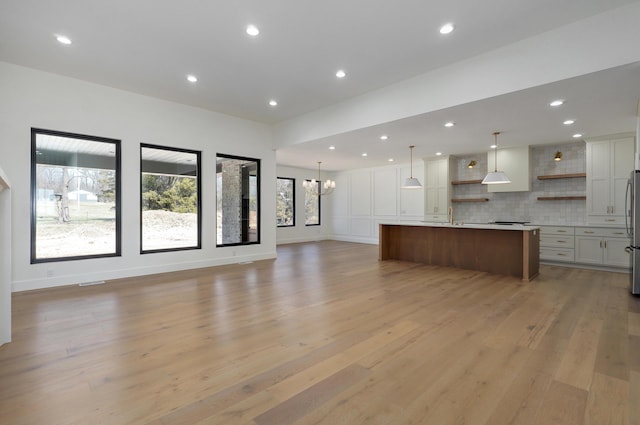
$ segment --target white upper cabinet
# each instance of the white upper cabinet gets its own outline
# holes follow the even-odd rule
[[[424,162],[425,167],[424,184],[425,209],[424,213],[426,221],[441,221],[446,222],[448,218],[449,196],[450,177],[449,172],[449,157],[435,159],[425,159]]]
[[[625,197],[627,184],[630,174],[634,167],[635,140],[633,136],[622,137],[618,136],[612,136],[608,138],[603,138],[592,140],[587,140],[586,147],[587,201],[587,222],[591,224],[607,224],[618,225],[624,224],[625,212]]]
[[[487,185],[488,192],[506,192],[531,191],[531,176],[530,149],[527,145],[526,147],[498,148],[497,157],[498,171],[503,171],[510,179],[512,183],[500,184],[493,184]],[[495,153],[493,150],[488,153],[488,172],[494,171],[495,167]]]

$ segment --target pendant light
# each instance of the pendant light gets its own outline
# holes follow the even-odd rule
[[[335,181],[328,179],[323,183],[323,190],[320,190],[319,186],[319,182],[321,182],[320,175],[320,170],[321,161],[318,162],[318,180],[314,179],[310,180],[303,180],[303,188],[312,190],[313,196],[318,196],[327,195],[333,192],[336,186]]]
[[[409,146],[410,150],[410,177],[406,178],[403,185],[402,184],[401,188],[406,189],[417,189],[422,188],[422,186],[418,179],[413,177],[412,172],[412,154],[413,148],[416,146],[413,145]]]
[[[481,184],[500,184],[511,183],[511,181],[503,171],[498,171],[497,164],[497,154],[498,148],[497,137],[501,132],[494,132],[494,143],[495,147],[494,154],[494,172],[489,172],[483,180]]]

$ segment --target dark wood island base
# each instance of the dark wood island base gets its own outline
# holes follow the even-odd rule
[[[379,260],[399,260],[466,269],[519,277],[524,281],[531,281],[539,274],[539,231],[538,227],[518,226],[498,228],[492,225],[431,225],[419,223],[414,225],[410,224],[380,224],[379,233]]]

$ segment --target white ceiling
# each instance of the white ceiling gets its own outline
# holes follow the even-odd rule
[[[482,0],[401,0],[392,2],[385,0],[316,1],[302,0],[241,1],[185,0],[57,0],[0,0],[0,60],[266,123],[278,123],[427,72],[636,1],[626,0]],[[385,164],[388,156],[407,161],[409,144],[416,144],[417,156],[428,156],[439,150],[451,155],[483,151],[491,141],[491,131],[501,130],[505,145],[569,142],[574,128],[586,135],[635,130],[635,109],[640,93],[640,71],[636,64],[578,78],[336,136],[279,150],[276,157],[280,164],[312,166],[310,156],[324,161],[329,143],[338,147],[325,162],[332,170]],[[544,107],[553,96],[571,99],[563,109],[551,111]],[[447,21],[455,22],[456,30],[448,36],[439,35],[438,28]],[[256,24],[262,33],[253,39],[243,31],[248,24]],[[65,47],[54,39],[59,33],[70,37],[73,43]],[[572,130],[564,127],[560,122],[566,118],[578,119]],[[347,71],[347,77],[339,81],[334,75],[339,67]],[[459,123],[453,129],[443,129],[442,123],[450,119]],[[195,85],[186,81],[186,74],[195,74],[199,80]],[[383,131],[392,137],[384,145],[378,138]],[[266,103],[273,98],[280,103],[275,109]],[[365,150],[370,154],[365,160],[359,155]]]

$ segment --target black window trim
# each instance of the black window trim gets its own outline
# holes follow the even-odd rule
[[[306,223],[306,206],[305,209],[305,226],[321,226],[321,200],[322,196],[319,194],[317,195],[318,203],[318,221],[317,223],[309,224]],[[317,184],[317,188],[319,192],[322,186],[322,181],[318,179]],[[310,182],[313,180],[309,179],[305,179],[305,180]],[[306,191],[305,194],[306,196]]]
[[[258,240],[251,242],[243,242],[223,244],[218,244],[216,235],[216,248],[221,248],[237,246],[256,245],[261,244],[261,226],[262,228],[261,215],[262,208],[261,201],[261,159],[227,154],[216,153],[216,180],[217,178],[217,159],[220,158],[232,159],[256,162],[257,166],[257,193],[258,213],[256,219],[258,224],[258,228],[256,234]],[[216,221],[217,219],[217,205],[216,203]],[[217,185],[215,185],[216,189],[217,191]],[[216,230],[217,228],[217,222],[216,224]]]
[[[31,191],[30,222],[31,239],[30,242],[30,263],[34,264],[91,259],[115,257],[120,257],[122,244],[121,225],[121,140],[103,137],[53,130],[31,127],[31,166],[30,175],[31,179],[30,186]],[[97,254],[48,258],[36,258],[36,240],[37,208],[36,204],[37,198],[37,188],[36,175],[37,167],[36,138],[38,134],[42,134],[98,142],[109,143],[114,145],[115,149],[116,192],[115,197],[115,229],[116,231],[115,252],[106,254]]]
[[[296,180],[295,178],[287,177],[277,177],[277,179],[287,180],[291,180],[292,181],[293,193],[292,199],[293,205],[293,224],[277,224],[277,228],[282,228],[295,227],[296,223],[296,184]]]
[[[140,152],[139,193],[139,198],[140,202],[139,206],[140,220],[140,254],[148,254],[191,250],[202,249],[202,218],[201,173],[202,167],[201,160],[202,156],[200,151],[183,148],[179,148],[145,143],[140,143]],[[187,153],[196,154],[197,194],[197,245],[188,247],[166,248],[143,250],[143,234],[142,230],[143,222],[142,177],[142,148],[148,148]]]

